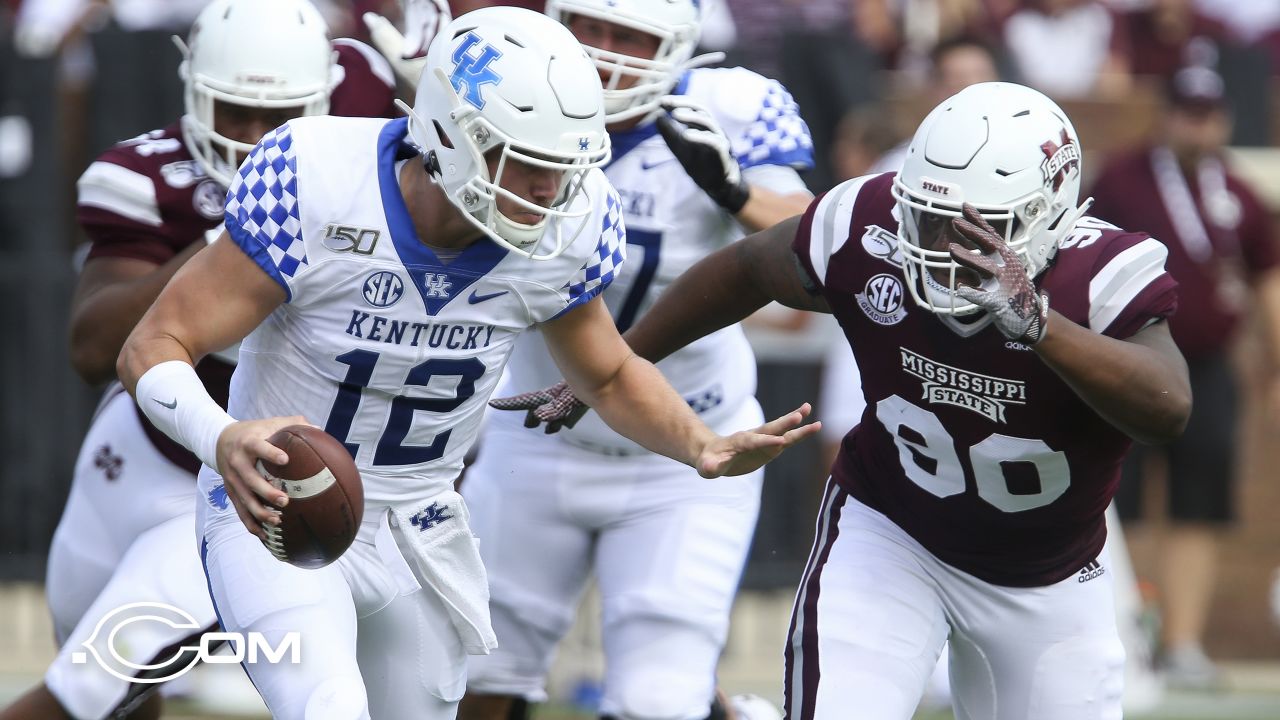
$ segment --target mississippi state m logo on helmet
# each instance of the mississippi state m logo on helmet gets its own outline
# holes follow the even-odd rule
[[[502,76],[490,67],[493,62],[502,56],[502,52],[487,43],[475,56],[469,51],[482,41],[475,33],[468,33],[450,57],[455,65],[450,77],[450,82],[454,89],[464,100],[478,109],[482,109],[486,106],[480,92],[482,85],[491,84],[495,85],[501,82]]]
[[[1069,173],[1073,172],[1079,173],[1080,154],[1078,145],[1071,139],[1066,130],[1062,129],[1060,143],[1049,140],[1040,146],[1046,157],[1041,167],[1045,183],[1051,183],[1054,191],[1058,191]]]

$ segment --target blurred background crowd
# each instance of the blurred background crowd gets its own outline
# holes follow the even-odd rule
[[[1197,403],[1212,404],[1212,414],[1169,452],[1134,454],[1119,503],[1149,616],[1152,645],[1176,682],[1211,687],[1224,683],[1216,660],[1280,660],[1280,635],[1270,619],[1280,612],[1280,585],[1271,587],[1280,556],[1280,441],[1280,261],[1273,230],[1280,213],[1280,112],[1280,0],[708,0],[703,48],[780,81],[791,91],[813,134],[817,167],[805,180],[816,194],[851,176],[896,169],[911,131],[933,105],[970,83],[1001,79],[1030,84],[1062,103],[1082,137],[1086,191],[1097,198],[1094,215],[1129,229],[1148,231],[1171,247],[1169,265],[1184,289],[1173,331],[1192,368]],[[97,394],[70,372],[65,327],[80,238],[73,219],[75,180],[92,158],[113,143],[165,125],[183,112],[173,34],[184,35],[205,0],[0,0],[0,303],[4,330],[0,363],[0,582],[41,580],[45,550],[65,498],[73,461]],[[753,341],[762,364],[760,397],[768,414],[815,397],[830,434],[826,446],[797,449],[772,466],[744,589],[791,592],[810,545],[812,519],[830,452],[862,412],[856,370],[833,325],[774,309],[753,319]],[[397,16],[394,0],[316,0],[336,36],[364,37],[363,12]],[[491,3],[540,8],[541,2],[454,1],[454,15]]]

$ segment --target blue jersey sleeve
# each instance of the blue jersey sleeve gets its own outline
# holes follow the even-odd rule
[[[560,316],[588,302],[606,289],[617,275],[625,259],[626,249],[626,235],[620,199],[616,192],[611,188],[606,198],[599,239],[594,250],[575,275],[560,289],[568,305],[554,316]]]
[[[302,236],[297,195],[297,161],[290,127],[287,123],[265,135],[241,165],[228,190],[225,209],[225,226],[229,236],[258,266],[284,288],[288,300],[293,298],[293,279],[308,262]]]

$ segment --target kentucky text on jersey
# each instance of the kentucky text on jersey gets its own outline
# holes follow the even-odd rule
[[[653,217],[656,211],[657,197],[655,193],[642,190],[630,190],[620,186],[618,190],[622,200],[625,214],[628,218],[637,217]]]
[[[489,347],[494,330],[494,326],[399,321],[353,309],[351,318],[345,330],[347,334],[359,338],[397,345],[407,343],[416,348],[421,342],[431,348],[444,347],[451,350],[469,350]]]

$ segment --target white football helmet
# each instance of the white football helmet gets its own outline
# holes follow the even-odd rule
[[[214,127],[214,102],[261,108],[299,108],[299,115],[316,115],[328,112],[330,94],[344,76],[329,41],[327,24],[309,0],[214,0],[198,16],[185,43],[174,37],[185,57],[178,71],[185,84],[185,114],[182,121],[186,145],[208,175],[224,185],[229,185],[237,165],[237,153],[247,155],[255,144],[236,141],[217,133]]]
[[[1033,278],[1048,266],[1062,241],[1092,201],[1080,203],[1081,153],[1079,138],[1066,114],[1050,99],[1034,89],[1013,83],[989,82],[972,85],[938,105],[921,124],[908,147],[907,156],[892,188],[899,220],[898,238],[908,287],[917,303],[936,314],[967,315],[982,309],[954,295],[958,266],[944,244],[935,248],[933,241],[952,219],[960,216],[962,202],[974,205],[1024,262],[1028,275]],[[949,281],[943,282],[930,271],[944,271]]]
[[[699,0],[547,0],[546,14],[566,25],[572,16],[583,16],[628,27],[659,38],[660,44],[654,58],[630,56],[587,46],[587,51],[597,67],[608,74],[604,84],[605,106],[608,124],[657,113],[659,100],[671,92],[683,71],[697,63],[689,63],[700,39],[701,11]],[[637,78],[635,84],[621,90],[618,85],[627,77]]]
[[[516,7],[490,7],[466,13],[446,26],[431,43],[412,109],[407,108],[410,140],[425,154],[428,173],[465,217],[496,242],[535,261],[551,259],[566,250],[587,223],[578,221],[573,236],[565,238],[564,221],[582,219],[592,211],[584,190],[585,174],[609,161],[610,148],[598,75],[580,44],[566,28],[543,15]],[[549,209],[531,202],[500,186],[505,166],[512,161],[560,172],[559,193]],[[513,221],[497,209],[499,196],[543,217],[535,225]],[[491,178],[485,155],[498,152],[496,170]],[[539,254],[544,235],[554,237],[554,248]]]

